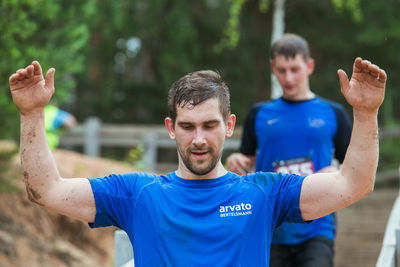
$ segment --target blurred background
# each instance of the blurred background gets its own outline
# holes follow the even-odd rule
[[[311,78],[311,90],[323,97],[342,103],[351,115],[351,110],[340,93],[336,70],[341,67],[350,75],[354,58],[358,56],[371,60],[389,73],[385,100],[379,115],[380,127],[389,136],[381,141],[379,173],[389,173],[390,179],[377,182],[394,187],[398,186],[397,171],[400,160],[400,107],[400,76],[395,74],[400,68],[400,0],[286,0],[280,10],[276,9],[277,0],[91,0],[84,1],[71,0],[1,0],[0,5],[0,110],[0,140],[19,142],[19,114],[12,102],[7,78],[18,69],[38,60],[46,72],[51,66],[56,68],[55,82],[56,90],[52,103],[73,114],[81,124],[94,115],[106,124],[162,125],[167,113],[167,93],[171,84],[181,76],[200,69],[211,69],[219,71],[231,90],[231,108],[238,118],[237,123],[241,126],[249,109],[254,103],[269,100],[271,96],[271,81],[269,61],[269,50],[274,32],[278,26],[285,32],[297,33],[307,39],[317,66]],[[134,146],[127,151],[120,148],[103,148],[101,156],[129,163],[139,161],[144,147]],[[10,163],[4,163],[9,154],[4,154],[0,167],[4,170]],[[280,23],[274,22],[274,16],[278,11],[282,15]],[[84,165],[79,165],[74,175],[85,169]],[[70,147],[79,152],[83,151],[83,147]],[[164,151],[165,157],[170,157],[172,152]]]
[[[268,100],[271,94],[270,70],[268,56],[273,28],[274,0],[201,0],[197,1],[177,0],[90,0],[86,1],[66,0],[51,1],[37,0],[0,0],[0,84],[3,89],[0,93],[0,138],[18,140],[19,128],[18,113],[11,100],[8,88],[8,77],[16,70],[27,65],[33,60],[39,60],[45,72],[50,67],[56,67],[56,92],[51,102],[72,113],[81,123],[89,116],[98,116],[104,123],[145,124],[162,124],[167,113],[166,96],[171,83],[186,73],[202,69],[211,69],[219,71],[231,89],[232,111],[238,118],[238,125],[242,124],[247,112],[253,103]],[[300,34],[308,40],[317,67],[311,78],[311,89],[321,96],[343,103],[350,114],[351,110],[340,93],[336,71],[339,67],[350,73],[354,57],[359,56],[371,60],[387,71],[389,76],[385,101],[380,114],[380,128],[395,127],[399,124],[400,106],[396,105],[400,98],[400,76],[394,75],[400,64],[400,21],[398,17],[400,10],[400,0],[375,1],[371,0],[304,0],[298,1],[286,0],[283,9],[283,31]],[[399,140],[392,138],[382,143],[380,170],[395,168],[400,157]]]

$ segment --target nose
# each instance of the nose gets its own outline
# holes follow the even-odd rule
[[[289,83],[291,83],[293,79],[293,74],[289,71],[288,70],[285,74],[285,81]]]
[[[204,133],[201,128],[197,128],[194,134],[194,136],[192,142],[193,145],[197,146],[201,146],[206,144],[206,139]]]

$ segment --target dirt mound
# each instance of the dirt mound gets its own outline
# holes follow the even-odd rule
[[[4,156],[0,160],[3,164],[0,179],[1,184],[8,184],[7,188],[0,191],[0,197],[0,266],[28,266],[35,267],[60,266],[74,266],[85,267],[112,266],[113,262],[114,249],[113,228],[89,229],[86,223],[80,222],[44,209],[28,200],[22,180],[22,174],[18,155],[15,154],[12,159],[8,159],[6,165]],[[134,171],[132,167],[113,161],[100,158],[91,158],[78,153],[62,150],[55,150],[54,156],[60,172],[63,177],[102,177],[112,173],[118,173]],[[1,141],[0,146],[0,151],[10,151],[15,147],[8,142]]]

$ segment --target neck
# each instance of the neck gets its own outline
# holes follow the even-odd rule
[[[194,173],[187,168],[184,163],[180,161],[178,167],[177,171],[176,169],[176,174],[180,177],[184,179],[214,179],[222,176],[226,174],[227,172],[220,160],[215,167],[211,171],[206,174],[202,175],[198,175]]]
[[[282,98],[286,100],[293,101],[300,101],[309,100],[315,97],[315,95],[309,88],[305,93],[297,95],[292,95],[294,96],[288,95],[283,95]]]

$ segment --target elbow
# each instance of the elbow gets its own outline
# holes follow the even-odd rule
[[[375,181],[375,176],[373,176],[373,177],[369,179],[369,182],[365,184],[364,189],[363,191],[362,189],[362,196],[361,194],[360,199],[365,197],[369,195],[374,191]]]
[[[40,205],[43,206],[43,204],[41,202],[41,196],[38,191],[32,188],[27,185],[26,186],[27,194],[28,198],[30,201]]]
[[[375,178],[374,176],[371,182],[367,188],[366,192],[366,196],[367,196],[373,192],[374,190],[375,182]]]
[[[43,206],[43,205],[40,200],[42,199],[41,195],[38,190],[33,187],[29,182],[29,176],[28,172],[25,171],[24,174],[24,181],[27,193],[28,199],[32,202],[36,203]]]

